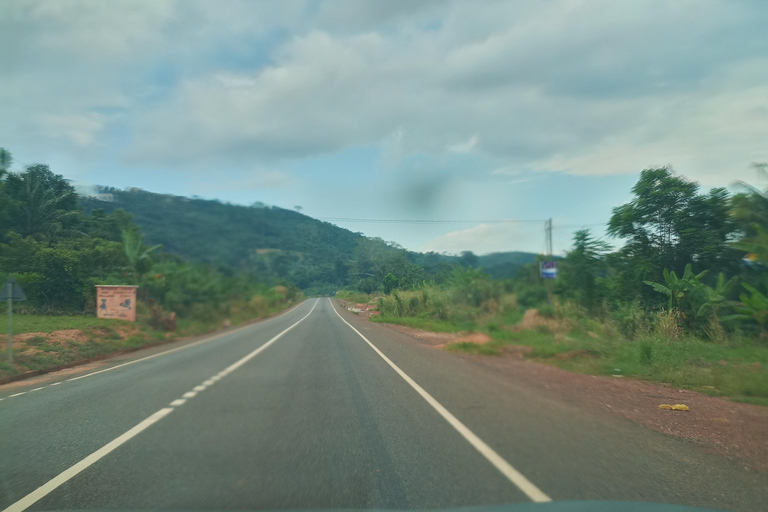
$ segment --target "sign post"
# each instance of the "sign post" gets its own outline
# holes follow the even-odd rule
[[[103,318],[120,319],[133,322],[136,318],[136,308],[137,286],[121,285],[96,285],[97,291],[97,318]]]
[[[0,301],[7,301],[8,321],[8,360],[11,365],[13,361],[13,352],[12,345],[13,341],[12,330],[12,306],[14,300],[21,301],[27,300],[27,299],[23,291],[14,278],[11,275],[8,279],[0,292]]]
[[[542,261],[540,264],[540,274],[542,278],[547,279],[556,279],[558,274],[556,261]]]

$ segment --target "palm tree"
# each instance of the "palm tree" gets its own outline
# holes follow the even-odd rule
[[[78,210],[62,208],[62,204],[69,200],[69,192],[57,193],[50,188],[45,187],[43,183],[30,173],[26,173],[20,177],[23,182],[18,199],[18,227],[22,236],[45,235],[49,241],[57,235],[65,234],[70,235],[83,234],[72,227],[80,215]]]
[[[137,230],[132,229],[130,230],[122,230],[123,247],[128,260],[134,284],[138,282],[138,277],[150,269],[152,263],[151,254],[162,246],[156,245],[146,248],[143,247],[143,235]]]

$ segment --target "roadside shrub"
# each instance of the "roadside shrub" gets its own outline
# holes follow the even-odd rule
[[[548,304],[544,304],[537,308],[537,312],[539,316],[546,318],[556,318],[556,310],[554,305]]]
[[[392,294],[392,298],[394,299],[395,309],[395,315],[399,317],[403,317],[405,306],[399,292],[395,289]]]
[[[496,315],[499,311],[500,307],[499,308],[499,303],[496,299],[492,298],[483,304],[482,309],[492,315]]]
[[[507,293],[501,296],[499,300],[499,304],[501,311],[506,311],[519,309],[518,299],[516,295]]]
[[[727,341],[727,335],[721,323],[716,315],[709,316],[709,318],[706,326],[703,327],[704,332],[710,341],[717,343],[722,343]]]
[[[266,316],[268,314],[269,304],[266,298],[260,295],[254,295],[251,299],[248,304],[252,312],[258,317]]]
[[[445,301],[442,297],[438,296],[434,296],[432,299],[432,308],[433,314],[440,320],[445,321],[449,318],[447,306]]]
[[[682,331],[678,320],[679,316],[676,310],[672,309],[670,310],[662,309],[654,313],[652,317],[653,321],[653,332],[658,336],[665,339],[676,340],[682,336]]]
[[[566,319],[570,319],[576,321],[578,321],[587,317],[587,310],[572,300],[557,301],[554,308],[556,317]]]
[[[647,314],[638,301],[617,303],[611,314],[611,320],[615,323],[618,330],[622,335],[629,339],[634,339],[641,334],[648,332],[648,318]]]
[[[421,291],[421,305],[422,309],[426,311],[427,310],[429,309],[429,302],[430,296],[429,292],[427,288],[422,288]]]
[[[491,318],[485,323],[484,327],[486,331],[491,332],[496,332],[500,330],[502,326],[500,320],[496,318]]]
[[[411,315],[415,315],[419,314],[420,310],[421,310],[419,296],[415,293],[410,293],[408,299],[407,303],[408,305],[408,309],[407,314]]]
[[[547,301],[547,296],[548,296],[546,288],[542,286],[536,286],[522,285],[517,292],[517,299],[520,305],[528,308],[537,306]]]
[[[149,304],[149,312],[150,314],[148,322],[153,329],[160,331],[175,331],[177,327],[177,317],[175,312],[164,312],[162,306],[158,304],[152,299]]]
[[[641,363],[645,365],[649,365],[653,363],[654,357],[653,345],[650,340],[643,340],[637,343],[639,359]]]

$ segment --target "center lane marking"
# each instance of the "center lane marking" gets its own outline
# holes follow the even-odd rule
[[[101,459],[132,438],[136,436],[174,411],[174,407],[167,407],[158,411],[115,439],[111,441],[101,448],[97,450],[5,509],[1,512],[22,512]],[[320,299],[316,299],[315,303],[311,309],[306,315],[261,346],[225,369],[222,373],[228,374],[239,368],[252,359],[308,317],[318,304]],[[196,392],[188,392],[181,396],[186,398],[195,396]],[[180,406],[178,399],[173,402]]]
[[[467,427],[418,384],[394,363],[359,331],[342,317],[336,309],[331,299],[329,299],[333,310],[340,319],[356,333],[393,369],[452,426],[482,455],[508,479],[534,502],[552,502],[551,498],[538,488]]]

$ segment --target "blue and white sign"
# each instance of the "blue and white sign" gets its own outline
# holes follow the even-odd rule
[[[552,279],[557,278],[557,266],[555,261],[542,261],[540,265],[540,273],[542,278],[548,279]]]

